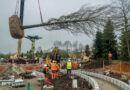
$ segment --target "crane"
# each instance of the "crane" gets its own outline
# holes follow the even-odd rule
[[[23,25],[23,21],[24,9],[24,4],[25,0],[21,0],[20,9],[20,17],[21,25]],[[22,39],[20,37],[18,40],[18,45],[17,54],[18,60],[20,57],[21,53],[21,49]]]
[[[23,27],[23,22],[24,10],[24,6],[25,0],[20,0],[21,1],[20,4],[21,2],[20,7],[20,17],[19,19],[18,15],[12,15],[9,19],[9,21],[10,33],[13,38],[18,39],[18,44],[19,42],[18,47],[18,57],[20,55],[21,47],[22,39],[24,36],[24,30],[26,29],[38,27],[45,26],[51,26],[56,25],[62,27],[63,26],[64,28],[64,25],[68,25],[74,23],[72,24],[76,24],[80,22],[84,22],[89,21],[87,18],[75,19],[62,21],[50,22],[44,22],[43,24],[43,20],[40,6],[39,0],[38,1],[40,14],[41,20],[41,24],[29,25],[24,25]],[[18,0],[16,0],[18,1],[20,1]]]

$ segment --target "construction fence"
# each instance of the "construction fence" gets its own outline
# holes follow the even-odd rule
[[[114,73],[121,74],[121,75],[125,75],[130,78],[130,64],[120,62],[119,64],[115,64],[107,66],[105,66],[107,70],[108,69],[110,70]]]

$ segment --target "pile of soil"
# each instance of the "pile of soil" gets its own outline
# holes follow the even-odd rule
[[[51,82],[54,86],[54,90],[78,90],[73,88],[72,87],[72,79],[67,77],[66,75],[63,75],[62,78],[54,80],[51,80]],[[91,88],[92,88],[90,84],[88,82],[81,78],[76,76],[75,79],[79,80],[78,81],[78,87],[80,87],[80,90],[83,90],[83,87],[86,87],[87,88],[89,84],[89,88]],[[68,89],[66,88],[67,86],[68,84]],[[91,90],[92,89],[90,89],[90,90]]]
[[[21,65],[16,64],[12,64],[8,65],[8,68],[3,71],[2,70],[0,76],[3,77],[4,76],[8,76],[12,75],[16,77],[17,79],[19,76],[20,75],[18,74],[25,73],[25,70],[21,67],[19,66]]]

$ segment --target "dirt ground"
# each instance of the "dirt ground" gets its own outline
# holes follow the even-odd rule
[[[78,89],[73,89],[72,86],[72,79],[70,79],[65,75],[59,80],[60,79],[54,80],[52,82],[55,87],[54,90],[77,90]],[[88,82],[85,81],[85,80],[78,77],[76,77],[74,78],[78,80],[78,87],[80,87],[80,90],[84,90],[83,89],[85,86],[87,89],[88,86]],[[68,83],[68,89],[66,87]],[[82,89],[82,87],[83,87],[83,88]],[[91,89],[90,88],[90,90],[91,90]]]
[[[51,80],[50,80],[53,86],[54,85],[55,86],[54,90],[76,90],[78,89],[72,89],[72,79],[68,78],[65,74],[64,77],[63,75],[61,79]],[[30,83],[31,87],[32,85],[33,90],[40,90],[40,84],[37,80],[37,78],[32,78],[34,79],[27,79],[25,80],[25,84],[26,86],[25,87],[13,88],[12,88],[8,86],[3,86],[5,87],[0,86],[0,90],[27,90],[27,83],[31,82]],[[78,87],[83,87],[81,86],[86,87],[88,86],[88,82],[85,81],[85,80],[78,77],[74,78],[77,79],[78,79]],[[67,89],[66,89],[66,85],[68,84],[69,88]],[[81,88],[80,90],[82,90]]]

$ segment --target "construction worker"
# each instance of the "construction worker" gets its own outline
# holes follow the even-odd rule
[[[73,68],[76,69],[78,68],[78,62],[76,61],[74,62],[73,63]]]
[[[111,60],[112,60],[112,55],[109,51],[108,55],[108,59]]]
[[[108,54],[108,58],[109,62],[108,60],[110,66],[112,58],[112,53],[109,52]]]
[[[67,63],[67,74],[70,79],[71,75],[72,63],[70,59],[69,59]]]
[[[56,61],[54,60],[53,60],[50,67],[51,67],[51,73],[52,79],[56,79],[57,73],[58,68],[59,68]]]
[[[59,70],[60,68],[57,61],[56,64],[57,68],[56,66],[57,69],[56,74],[56,79],[59,75]]]
[[[48,75],[49,68],[46,63],[45,65],[44,63],[44,66],[43,70],[44,68],[44,73]]]
[[[45,78],[44,79],[46,83],[47,83],[47,82],[49,78],[48,74],[49,68],[46,63],[45,65],[44,63],[43,73],[45,74]]]
[[[88,57],[91,62],[92,56],[93,55],[89,55]]]

